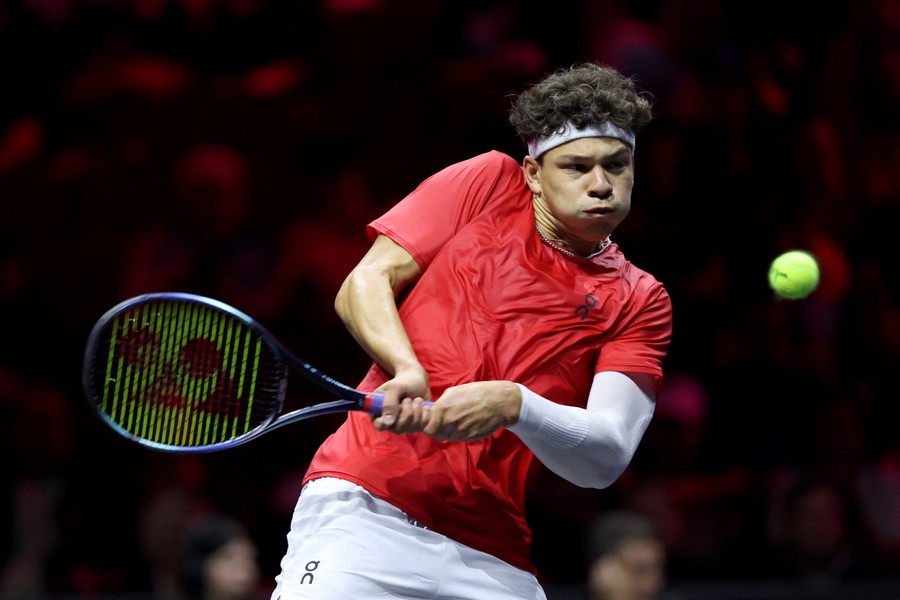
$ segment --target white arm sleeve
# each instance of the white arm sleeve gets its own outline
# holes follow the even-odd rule
[[[652,417],[655,406],[655,395],[648,379],[638,376],[638,382],[622,372],[602,372],[595,375],[586,409],[558,404],[542,397],[520,384],[522,402],[518,422],[507,428],[520,438],[550,470],[578,486],[589,488],[605,488],[612,484],[627,467]]]

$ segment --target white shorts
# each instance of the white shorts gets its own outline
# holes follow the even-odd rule
[[[339,600],[376,598],[482,600],[546,600],[545,594],[534,575],[493,556],[458,543],[413,521],[402,511],[352,483],[334,478],[321,478],[308,483],[301,493],[293,515],[286,554],[282,560],[272,600]]]

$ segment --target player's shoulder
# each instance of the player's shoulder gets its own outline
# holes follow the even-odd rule
[[[458,168],[479,170],[482,169],[488,169],[501,173],[521,173],[521,165],[511,156],[503,152],[496,150],[490,150],[461,161],[456,164]]]
[[[629,287],[640,293],[656,295],[668,296],[664,285],[654,274],[630,261],[622,252],[616,243],[610,249],[610,260],[615,264],[622,279],[629,283]]]
[[[436,177],[442,182],[458,180],[466,182],[467,186],[476,185],[486,191],[500,189],[516,189],[525,185],[524,173],[521,165],[510,156],[500,151],[491,150],[454,163],[443,169]]]
[[[667,311],[671,312],[671,299],[666,289],[664,284],[651,273],[638,267],[631,265],[633,270],[631,276],[632,287],[635,297],[648,306],[654,305],[663,308]]]

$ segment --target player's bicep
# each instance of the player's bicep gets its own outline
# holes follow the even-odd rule
[[[654,379],[652,375],[643,373],[623,373],[610,371],[595,374],[586,409],[593,413],[599,413],[616,424],[629,434],[635,446],[655,410],[656,397]]]
[[[420,277],[422,270],[408,251],[386,236],[379,235],[368,251],[343,282],[336,299],[336,306],[339,314],[353,295],[377,293],[379,289],[389,291],[395,297]]]
[[[422,270],[411,254],[404,248],[386,236],[380,234],[356,268],[379,274],[386,277],[395,295],[399,294],[405,288],[420,277]]]

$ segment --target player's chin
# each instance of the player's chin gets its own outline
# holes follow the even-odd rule
[[[595,236],[600,235],[612,230],[622,219],[612,218],[612,213],[604,213],[600,214],[590,213],[586,213],[581,220],[581,228],[586,231]]]
[[[589,210],[584,213],[585,220],[594,228],[598,227],[605,228],[611,231],[627,217],[630,208],[616,205],[616,206],[607,207],[600,209]]]

